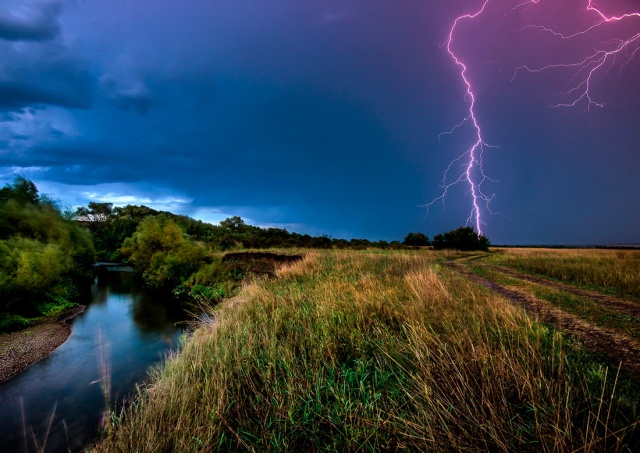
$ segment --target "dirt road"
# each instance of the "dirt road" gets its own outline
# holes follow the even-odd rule
[[[508,289],[472,272],[459,263],[449,262],[447,266],[501,295],[513,303],[524,308],[528,312],[538,316],[541,321],[555,326],[577,337],[588,347],[594,351],[609,357],[616,367],[622,361],[622,367],[635,377],[640,379],[640,344],[636,341],[627,337],[593,325],[572,314],[561,310],[538,298],[512,289]],[[627,313],[635,308],[627,306],[628,302],[599,295],[610,301],[609,307],[613,307],[612,302],[619,304]],[[546,284],[553,283],[543,279],[536,279],[536,283],[556,288],[561,285],[563,291],[565,285],[559,284]],[[528,280],[537,277],[527,276],[511,271],[510,275]],[[581,297],[588,297],[581,293]],[[582,291],[575,288],[571,288],[577,291]]]

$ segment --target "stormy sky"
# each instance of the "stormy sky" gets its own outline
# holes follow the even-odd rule
[[[465,182],[450,188],[444,207],[438,202],[427,211],[424,205],[441,195],[443,174],[451,161],[463,153],[475,139],[468,123],[444,136],[469,113],[461,74],[443,46],[455,17],[481,7],[482,2],[469,0],[3,0],[0,6],[0,184],[22,175],[33,180],[41,190],[71,209],[92,201],[147,205],[213,222],[238,214],[249,223],[335,237],[402,240],[409,231],[421,231],[430,236],[465,224],[472,206]],[[484,232],[496,244],[603,244],[640,242],[640,56],[632,58],[637,41],[595,75],[590,90],[601,107],[581,102],[570,108],[549,107],[571,99],[576,67],[513,75],[516,67],[580,62],[596,49],[640,33],[640,18],[631,18],[568,40],[527,25],[546,25],[569,36],[594,24],[594,17],[584,10],[587,0],[546,0],[508,12],[524,0],[492,0],[481,17],[459,24],[453,45],[465,65],[476,96],[476,114],[486,142],[483,163],[488,179],[482,190],[492,198]],[[600,1],[611,15],[640,10],[636,0]],[[454,162],[453,178],[462,167]]]

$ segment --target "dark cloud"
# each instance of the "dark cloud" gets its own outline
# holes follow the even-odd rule
[[[59,16],[62,11],[62,3],[57,1],[41,1],[13,2],[9,1],[8,3],[0,6],[0,39],[12,41],[43,41],[50,40],[56,37],[60,33]]]
[[[147,113],[151,107],[154,99],[151,92],[145,83],[141,81],[137,81],[125,87],[118,83],[113,75],[107,74],[100,79],[100,84],[104,91],[109,101],[116,107],[123,110],[134,110],[141,114]]]
[[[14,110],[29,106],[50,105],[55,105],[73,108],[88,108],[91,103],[93,80],[86,63],[60,45],[54,44],[47,44],[34,48],[30,47],[23,49],[17,50],[9,46],[0,46],[0,56],[3,60],[3,67],[0,71],[0,108]]]
[[[0,59],[2,63],[0,70],[0,109],[16,111],[26,107],[37,106],[54,105],[71,108],[86,108],[90,106],[93,81],[86,61],[60,39],[60,29],[59,18],[63,11],[63,4],[59,1],[9,1],[0,6]],[[24,42],[5,42],[7,41],[26,41]]]
[[[44,86],[40,86],[36,83],[0,82],[0,108],[15,110],[30,106],[46,105],[45,104],[76,108],[87,108],[90,104],[90,83],[86,78],[80,77],[75,77],[53,83],[50,81]]]
[[[15,0],[5,16],[42,29],[41,40],[0,36],[0,164],[8,168],[36,168],[42,180],[77,188],[119,183],[117,195],[126,199],[128,186],[137,197],[157,198],[156,193],[175,194],[192,200],[194,212],[225,206],[224,213],[246,215],[260,223],[294,224],[317,233],[401,240],[408,231],[441,232],[463,224],[470,211],[468,188],[462,184],[451,190],[445,208],[434,206],[427,217],[422,205],[440,194],[442,174],[451,160],[460,155],[472,140],[467,127],[437,139],[468,114],[461,76],[441,45],[455,16],[481,5],[482,1],[456,0],[445,2],[367,0],[269,0],[248,3],[235,0],[167,2],[74,2],[59,12],[49,3],[31,3],[31,13],[20,15],[21,3]],[[638,59],[598,80],[602,93],[616,105],[594,110],[547,108],[572,74],[556,72],[525,74],[510,83],[507,77],[522,63],[584,57],[576,52],[583,42],[551,46],[552,36],[515,31],[532,21],[543,23],[552,15],[557,25],[582,25],[536,6],[505,16],[512,2],[493,0],[482,20],[461,22],[455,47],[466,64],[477,94],[476,112],[487,141],[501,148],[488,148],[483,157],[488,175],[501,182],[486,184],[487,192],[497,195],[492,207],[507,217],[488,217],[487,233],[496,242],[595,242],[636,240],[640,211],[629,208],[640,203],[636,177],[640,169],[637,89]],[[547,2],[547,6],[564,11],[576,2]]]

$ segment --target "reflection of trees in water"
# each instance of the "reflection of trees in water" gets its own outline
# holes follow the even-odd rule
[[[112,294],[132,294],[136,293],[142,289],[142,286],[134,273],[125,271],[107,271],[103,274]]]
[[[175,332],[175,323],[187,319],[188,317],[179,303],[168,294],[160,291],[154,291],[144,287],[140,280],[134,273],[121,271],[111,271],[100,268],[97,272],[97,279],[92,288],[92,303],[99,305],[105,304],[110,295],[124,295],[131,299],[132,318],[137,328],[146,333],[160,333],[170,335]]]
[[[104,304],[107,300],[110,294],[124,295],[135,294],[142,289],[140,283],[132,272],[122,271],[112,271],[101,268],[96,269],[96,280],[91,290],[93,304]]]
[[[97,305],[102,305],[106,303],[109,293],[108,286],[102,283],[99,277],[96,277],[96,282],[92,285],[91,292],[91,303]]]
[[[176,331],[174,324],[179,321],[187,319],[187,317],[182,308],[178,306],[177,302],[169,297],[155,292],[142,291],[132,295],[132,317],[136,325],[141,331],[149,333],[160,333],[171,334]]]

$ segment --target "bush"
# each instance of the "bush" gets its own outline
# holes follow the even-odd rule
[[[34,319],[25,318],[25,317],[11,313],[4,313],[0,312],[0,332],[10,332],[20,330],[28,327],[34,323]]]
[[[446,249],[453,249],[465,251],[480,250],[487,251],[490,244],[489,238],[477,234],[472,227],[460,227],[443,234],[439,234],[434,237],[432,244],[435,250]]]

